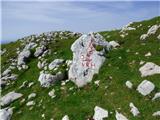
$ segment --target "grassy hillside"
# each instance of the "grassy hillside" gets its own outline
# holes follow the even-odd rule
[[[12,81],[11,84],[2,88],[2,95],[14,90],[15,91],[23,94],[22,98],[17,100],[9,105],[15,107],[12,117],[13,120],[43,120],[42,114],[45,114],[45,119],[49,120],[52,118],[55,120],[59,120],[66,114],[69,116],[70,120],[85,120],[92,117],[94,113],[94,107],[99,106],[110,111],[109,116],[107,120],[115,120],[115,110],[119,111],[124,115],[130,120],[156,120],[160,119],[152,116],[153,112],[160,110],[160,104],[159,100],[152,102],[151,99],[156,92],[160,91],[160,74],[142,78],[139,71],[140,65],[140,60],[147,62],[153,62],[160,66],[160,41],[156,38],[160,33],[160,28],[155,35],[152,35],[144,41],[140,41],[140,36],[148,31],[149,27],[156,24],[160,24],[160,17],[157,17],[150,20],[139,22],[135,22],[130,26],[135,28],[137,30],[127,31],[128,35],[123,38],[121,36],[120,30],[108,31],[99,32],[108,42],[113,40],[117,41],[121,46],[117,49],[113,49],[107,54],[107,58],[105,62],[99,72],[99,74],[95,75],[91,83],[82,88],[77,88],[70,80],[66,85],[62,86],[60,81],[56,83],[49,88],[42,88],[38,80],[40,70],[36,67],[38,62],[37,58],[32,57],[26,62],[30,69],[19,71],[14,69],[14,73],[18,74],[18,78],[16,81]],[[56,42],[51,42],[48,46],[51,50],[51,54],[44,57],[50,62],[57,58],[72,59],[72,53],[70,49],[71,45],[78,37],[74,36],[67,39],[60,39],[58,36]],[[1,58],[1,67],[3,72],[10,64],[9,58],[17,57],[16,50],[18,47],[22,48],[25,46],[21,46],[21,40],[18,41],[2,45],[2,49],[6,49],[8,51]],[[140,94],[135,90],[140,82],[146,79],[154,83],[157,89],[149,95],[145,97]],[[34,92],[38,95],[33,100],[37,103],[32,109],[26,105],[28,95]],[[129,103],[133,102],[140,112],[140,114],[138,117],[134,117],[130,112]],[[18,89],[24,81],[30,82],[34,82],[34,84],[31,88],[26,87],[22,89]],[[128,89],[125,85],[125,81],[129,80],[133,83],[134,87],[132,90]],[[56,92],[56,96],[53,100],[47,93],[54,88]],[[145,53],[151,52],[152,55],[149,57],[145,57]],[[97,80],[100,80],[100,85],[98,86],[93,83]],[[25,102],[19,102],[25,98]],[[143,25],[138,27],[141,23]]]

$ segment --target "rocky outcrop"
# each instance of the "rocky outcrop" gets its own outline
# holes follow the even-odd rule
[[[21,93],[17,93],[13,91],[11,92],[10,92],[2,97],[0,100],[1,105],[3,106],[7,105],[16,100],[20,98],[21,96],[22,98],[22,94]]]
[[[106,42],[100,34],[95,34],[95,36],[92,32],[91,34],[85,34],[83,35],[72,44],[71,49],[73,53],[73,60],[69,70],[69,79],[70,79],[79,87],[81,87],[85,85],[92,80],[94,74],[98,73],[100,68],[104,62],[105,61],[105,57],[104,55],[106,51],[107,50],[109,49],[109,45],[108,42]],[[97,49],[99,50],[96,50]]]
[[[141,73],[141,77],[151,76],[152,75],[156,74],[160,74],[160,66],[157,65],[151,62],[147,62],[146,64],[142,66],[139,70]]]

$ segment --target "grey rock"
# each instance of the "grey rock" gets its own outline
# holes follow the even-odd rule
[[[95,35],[91,33],[92,34],[83,35],[72,44],[71,49],[73,53],[73,60],[69,70],[69,79],[73,81],[78,87],[81,87],[85,85],[92,80],[94,74],[98,73],[100,68],[104,62],[105,60],[105,59],[104,55],[105,51],[109,49],[109,45],[108,42],[106,42],[100,34],[97,34]],[[102,47],[104,48],[100,51],[95,51],[97,50],[93,47],[96,45],[104,46]]]
[[[50,63],[48,67],[49,67],[49,70],[51,70],[55,68],[55,67],[59,67],[59,65],[63,64],[64,60],[62,59],[56,59]]]
[[[47,48],[43,45],[41,46],[36,48],[36,50],[34,54],[35,57],[37,57],[41,56],[46,49]]]
[[[155,86],[152,82],[145,80],[144,80],[138,85],[137,89],[139,93],[140,93],[144,96],[148,95],[149,94],[154,90]]]
[[[21,96],[22,98],[22,94],[21,93],[17,93],[13,91],[11,92],[10,92],[2,97],[1,96],[0,102],[2,106],[3,106],[7,105],[16,100],[20,98]]]
[[[108,118],[108,111],[100,107],[96,106],[94,109],[94,114],[93,119],[96,120],[103,120],[104,118]]]
[[[119,113],[116,111],[116,120],[128,120],[123,114]]]
[[[5,109],[0,109],[0,119],[3,120],[10,120],[13,113],[13,112],[12,108],[3,108]]]
[[[160,98],[160,92],[156,93],[152,99],[153,100]]]
[[[136,106],[132,103],[129,104],[129,105],[131,109],[132,110],[130,110],[134,117],[135,116],[136,116],[140,114],[140,113],[137,107],[134,107]]]

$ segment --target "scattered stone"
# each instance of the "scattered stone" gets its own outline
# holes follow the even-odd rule
[[[56,59],[50,63],[48,67],[49,67],[49,70],[51,70],[57,67],[58,69],[59,65],[63,64],[64,60],[62,59]]]
[[[67,115],[66,115],[61,119],[64,120],[69,120],[69,116]]]
[[[152,99],[153,100],[160,98],[160,92],[156,93]]]
[[[160,66],[157,65],[151,62],[147,62],[146,64],[142,66],[139,70],[141,73],[141,77],[151,76],[152,75],[156,74],[160,74]]]
[[[154,116],[160,116],[160,111],[156,111],[158,112],[155,112],[151,115]]]
[[[144,96],[148,95],[149,94],[154,90],[155,86],[153,83],[147,80],[143,80],[138,86],[137,88],[138,92],[142,94]]]
[[[132,89],[133,85],[130,81],[126,81],[126,83],[125,83],[128,88],[131,89]]]
[[[146,62],[141,60],[140,63],[140,65],[142,65]]]
[[[116,120],[128,120],[125,116],[120,113],[119,114],[116,110]]]
[[[30,99],[36,97],[36,93],[30,93],[32,94],[28,95],[28,99]]]
[[[5,109],[0,109],[0,119],[3,120],[10,120],[13,113],[13,112],[12,108],[3,108]]]
[[[120,46],[119,43],[118,43],[114,41],[110,41],[109,44],[112,48],[115,48]]]
[[[147,34],[143,34],[140,36],[140,40],[147,40],[145,39],[149,36]]]
[[[38,81],[40,81],[41,86],[44,87],[48,87],[56,81],[59,80],[63,80],[65,76],[64,73],[59,72],[55,75],[48,74],[42,73],[40,75]]]
[[[138,107],[135,107],[133,103],[130,103],[129,105],[131,109],[132,110],[130,110],[133,115],[134,116],[136,116],[141,113],[139,111],[137,108]]]
[[[34,82],[30,82],[28,85],[29,88],[34,85]]]
[[[10,92],[2,97],[0,99],[1,106],[3,106],[7,105],[16,100],[20,98],[21,96],[22,98],[22,94],[21,93],[17,93],[13,91],[11,92]]]
[[[6,51],[6,49],[2,49],[4,50],[0,50],[0,55],[2,56]]]
[[[109,49],[109,45],[108,42],[105,41],[103,37],[99,34],[98,33],[94,35],[92,32],[91,34],[83,35],[72,44],[71,49],[73,52],[73,61],[70,67],[69,72],[69,79],[73,81],[78,87],[81,87],[85,85],[92,80],[94,74],[99,72],[99,70],[103,63],[104,63],[105,59],[104,55],[105,51]],[[95,47],[97,46],[101,46],[101,49],[97,51]]]
[[[31,106],[35,105],[35,102],[34,101],[30,101],[26,103],[27,106]]]
[[[145,57],[148,57],[152,55],[151,52],[149,52],[145,54]]]
[[[156,25],[153,25],[148,31],[147,33],[148,35],[155,34],[158,29],[160,26]]]
[[[93,119],[96,120],[103,120],[104,118],[108,118],[108,111],[100,107],[96,106],[94,109],[94,114]]]
[[[100,80],[96,80],[98,81],[94,81],[94,84],[98,86],[99,86],[99,84]]]
[[[56,97],[55,92],[55,90],[53,88],[48,94],[51,98],[55,98]]]
[[[158,40],[160,40],[160,33],[157,37]]]
[[[2,74],[2,76],[10,76],[11,74],[11,70],[10,69],[6,69]]]

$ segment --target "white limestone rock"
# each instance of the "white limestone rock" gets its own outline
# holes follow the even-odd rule
[[[119,113],[116,111],[116,120],[128,120],[123,114]]]
[[[59,72],[55,75],[54,75],[43,73],[40,74],[38,81],[40,81],[41,86],[44,87],[48,87],[56,81],[59,80],[63,80],[65,76],[64,73]]]
[[[46,47],[42,45],[42,46],[36,48],[36,50],[34,54],[35,57],[37,57],[41,56],[46,49]]]
[[[28,99],[30,99],[36,97],[36,93],[32,93],[28,95]]]
[[[108,118],[108,111],[100,107],[96,106],[95,106],[94,110],[94,114],[93,119],[96,120],[103,120],[104,118]]]
[[[134,116],[138,116],[140,113],[137,107],[134,107],[136,106],[132,103],[129,104],[129,105],[131,109],[132,110],[130,110],[133,115]]]
[[[157,37],[158,40],[160,40],[160,33]]]
[[[155,86],[152,82],[145,80],[144,80],[138,85],[137,89],[139,93],[140,93],[144,96],[148,95],[149,94],[154,90]]]
[[[131,89],[132,89],[133,85],[130,81],[126,81],[126,83],[125,83],[128,88]]]
[[[158,30],[160,26],[156,25],[154,25],[150,28],[149,29],[147,33],[148,35],[155,34],[157,30]]]
[[[5,109],[0,109],[0,119],[3,120],[10,120],[13,113],[13,112],[12,108],[3,108]]]
[[[141,67],[140,67],[139,71],[141,72],[141,77],[151,76],[152,75],[156,74],[160,74],[160,66],[157,65],[151,62],[147,62],[146,64]]]
[[[145,57],[148,57],[152,55],[151,52],[149,52],[145,54]]]
[[[0,50],[0,55],[2,56],[6,51],[6,49],[2,49],[4,50]]]
[[[114,41],[110,41],[109,44],[112,48],[115,48],[120,46],[119,43],[118,43]]]
[[[140,40],[146,40],[146,39],[148,36],[148,34],[143,34],[140,36]]]
[[[20,66],[24,64],[25,64],[26,59],[30,57],[31,53],[30,50],[25,49],[21,52],[20,53],[18,56],[18,60],[17,64]]]
[[[21,93],[17,93],[13,91],[8,93],[7,94],[0,98],[0,102],[2,106],[3,106],[7,105],[16,100],[23,96]]]
[[[152,99],[152,101],[156,99],[160,98],[160,92],[159,92],[157,93],[156,93]]]
[[[56,97],[55,92],[55,90],[53,88],[48,94],[51,98],[55,98]]]
[[[56,59],[50,63],[48,67],[49,67],[49,70],[51,70],[57,67],[59,67],[59,65],[63,64],[64,60],[62,59]]]
[[[69,79],[75,83],[78,87],[81,87],[85,85],[92,80],[94,74],[98,73],[100,68],[104,62],[105,60],[105,59],[104,55],[105,51],[109,49],[109,45],[108,42],[106,42],[100,34],[97,34],[95,35],[91,33],[92,34],[85,34],[83,35],[72,44],[71,49],[73,53],[73,60],[69,70]],[[95,46],[97,45],[101,46],[104,48],[100,51],[96,51]]]
[[[37,45],[36,43],[32,42],[30,42],[30,43],[26,45],[24,49],[29,49],[27,50],[35,48]]]
[[[36,104],[34,101],[30,101],[26,103],[26,106],[32,106]]]
[[[154,116],[160,116],[160,111],[156,111],[158,112],[155,112],[151,115]]]
[[[67,115],[66,115],[61,119],[64,120],[69,120],[69,116]]]

